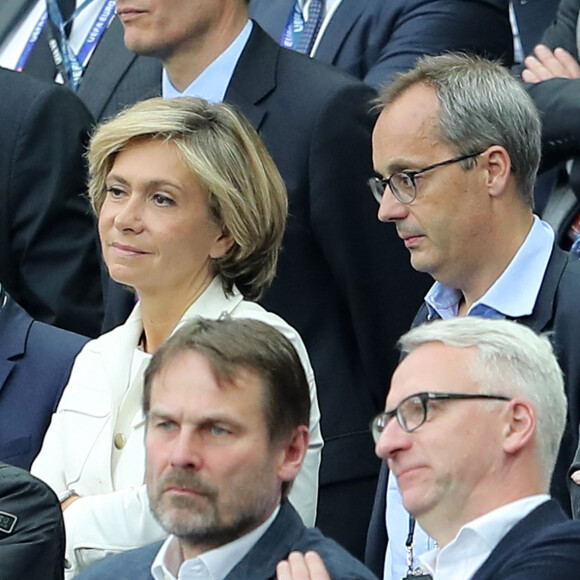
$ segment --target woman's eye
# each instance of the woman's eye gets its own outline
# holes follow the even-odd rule
[[[173,199],[165,195],[160,193],[157,193],[153,195],[153,199],[156,204],[157,205],[161,207],[167,207],[172,205],[176,205]]]
[[[124,190],[118,187],[111,186],[106,188],[106,191],[109,196],[114,199],[118,199],[124,195],[125,194]]]

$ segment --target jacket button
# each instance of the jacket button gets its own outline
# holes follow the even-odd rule
[[[119,450],[123,448],[125,446],[126,440],[125,436],[121,433],[117,433],[114,437],[114,443],[115,447]]]

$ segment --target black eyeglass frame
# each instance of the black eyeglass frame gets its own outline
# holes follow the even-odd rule
[[[415,180],[416,176],[440,167],[452,164],[481,155],[485,150],[468,154],[456,157],[439,162],[417,170],[406,170],[393,173],[387,178],[371,177],[367,182],[376,201],[380,204],[388,186],[395,198],[402,204],[406,205],[412,203],[417,198],[417,186]],[[401,174],[410,180],[412,186],[413,194],[410,199],[402,198],[399,191],[393,184],[393,178]]]
[[[399,424],[405,432],[411,433],[424,424],[427,419],[429,409],[427,403],[433,400],[444,400],[448,401],[457,400],[495,400],[508,401],[512,398],[503,395],[499,395],[478,393],[461,393],[439,392],[420,392],[409,396],[404,399],[393,410],[381,412],[373,418],[370,424],[370,430],[376,444],[377,443],[383,430],[391,419],[396,417]],[[401,410],[405,403],[414,398],[419,399],[422,408],[423,416],[416,426],[409,428],[405,418]]]

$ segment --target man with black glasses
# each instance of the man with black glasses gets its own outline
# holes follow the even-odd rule
[[[404,505],[437,543],[433,550],[421,557],[422,577],[437,580],[549,580],[553,578],[576,578],[580,569],[580,523],[569,519],[548,491],[566,421],[566,398],[562,373],[548,338],[512,321],[484,319],[480,317],[459,317],[418,326],[402,337],[400,344],[405,357],[393,375],[385,411],[377,416],[371,426],[378,453],[398,479]],[[301,560],[294,554],[286,564],[279,564],[278,580],[299,579],[328,580],[320,562],[312,554]],[[301,565],[309,571],[308,575],[297,575]]]
[[[576,296],[580,283],[580,265],[554,246],[554,231],[533,214],[533,189],[540,156],[540,121],[535,107],[520,84],[502,66],[484,60],[458,55],[421,58],[416,67],[387,87],[381,95],[382,110],[373,133],[373,158],[375,170],[384,177],[370,179],[371,191],[380,204],[379,220],[394,223],[416,270],[428,273],[436,280],[412,325],[416,326],[432,319],[471,315],[515,319],[537,331],[552,330],[555,349],[566,377],[569,417],[552,482],[552,494],[569,510],[566,473],[577,444],[580,415],[580,359],[572,354],[580,338],[580,327]],[[408,514],[403,508],[396,476],[389,477],[384,463],[379,483],[367,545],[366,564],[385,579],[401,580],[408,571],[406,542],[419,554],[433,548],[433,542],[418,526],[412,534]]]

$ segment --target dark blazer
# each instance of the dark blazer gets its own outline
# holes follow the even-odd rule
[[[313,549],[321,555],[333,580],[376,580],[372,573],[337,543],[323,536],[319,530],[305,527],[297,513],[288,502],[284,502],[276,519],[250,551],[233,569],[224,580],[273,580],[276,576],[275,569],[278,562],[286,558],[293,551],[305,552]],[[93,566],[78,576],[78,580],[151,580],[150,567],[162,543],[155,543],[140,549],[132,550],[105,560]]]
[[[339,540],[361,559],[379,465],[368,428],[371,417],[383,408],[390,377],[398,358],[393,345],[410,323],[431,279],[412,270],[407,253],[393,229],[381,224],[376,217],[378,207],[365,182],[372,173],[371,135],[374,119],[369,113],[370,101],[375,94],[371,88],[301,54],[282,49],[255,24],[226,93],[224,100],[237,106],[258,131],[283,176],[288,192],[290,214],[276,277],[261,303],[293,325],[303,337],[315,370],[325,443],[320,476],[319,525],[324,533]],[[131,310],[132,298],[117,285],[110,296],[112,305],[121,317],[109,324],[121,323]],[[358,481],[364,488],[350,487]]]
[[[63,580],[65,532],[60,503],[55,495],[49,487],[26,471],[13,466],[0,463],[0,544],[0,580]]]
[[[79,86],[77,94],[86,105],[95,119],[100,122],[126,107],[144,98],[157,89],[161,80],[162,67],[159,60],[151,57],[138,56],[126,49],[123,40],[123,26],[116,15],[105,32],[90,59]],[[56,71],[48,44],[48,32],[46,28],[39,38],[24,68],[25,72],[43,80],[52,81],[55,77]],[[12,0],[12,2],[23,4],[27,0]]]
[[[551,493],[569,513],[570,503],[567,488],[567,470],[578,444],[578,426],[580,422],[580,358],[577,353],[580,343],[580,311],[578,307],[578,298],[580,286],[580,260],[554,246],[532,315],[516,319],[537,332],[551,332],[550,338],[564,374],[569,416],[552,482]],[[367,539],[365,562],[375,573],[383,568],[387,539],[385,527],[385,502],[388,471],[385,461],[383,462]],[[423,304],[413,322],[413,327],[428,321],[428,308]]]
[[[101,270],[95,224],[88,200],[84,195],[86,174],[83,156],[92,122],[91,115],[71,91],[53,83],[45,83],[16,72],[0,69],[0,283],[31,316],[44,322],[91,336],[99,335],[102,318]]]
[[[40,450],[44,436],[68,379],[74,358],[88,339],[84,337],[35,321],[7,295],[6,302],[0,309],[0,460],[27,469]],[[0,292],[0,305],[3,296]]]
[[[542,166],[546,168],[580,154],[580,79],[556,78],[532,84],[526,84],[526,89],[541,113],[542,117]],[[555,22],[545,30],[541,41],[552,49],[563,47],[580,62],[580,54],[577,36],[577,27],[579,22],[580,0],[562,0],[559,4]],[[576,181],[572,185],[576,191],[580,191],[580,175],[576,175]]]
[[[558,7],[558,1],[550,0],[513,0],[512,3],[516,18],[521,43],[525,55],[531,54],[534,47],[541,39],[544,32],[552,23],[555,18]]]
[[[570,521],[556,501],[552,500],[540,505],[511,529],[494,549],[488,558],[473,576],[471,580],[549,580],[563,578],[570,579],[577,578],[580,570],[580,522]]]
[[[458,50],[472,52],[501,59],[508,65],[513,61],[513,42],[508,13],[508,0],[342,0],[325,30],[314,57],[332,65],[376,87],[390,81],[395,73],[412,68],[416,59],[425,54],[439,54],[446,51]],[[280,41],[295,0],[250,0],[250,14],[276,41]]]

